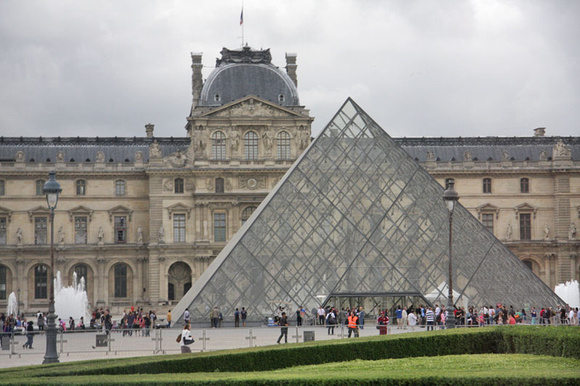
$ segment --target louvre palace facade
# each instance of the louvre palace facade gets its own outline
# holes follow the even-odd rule
[[[156,137],[153,124],[146,124],[144,135],[108,138],[52,137],[0,137],[0,310],[6,307],[10,292],[16,293],[23,313],[47,310],[50,257],[50,233],[49,214],[42,187],[53,169],[63,190],[55,212],[55,267],[70,283],[74,274],[85,278],[90,305],[110,307],[115,314],[132,305],[161,310],[179,301],[309,145],[313,118],[298,98],[296,54],[286,54],[285,72],[272,64],[269,50],[256,50],[246,47],[236,50],[223,49],[214,70],[202,80],[202,54],[192,53],[192,105],[183,137]],[[529,137],[435,138],[395,138],[405,151],[444,186],[447,178],[454,178],[461,203],[550,287],[580,276],[579,237],[575,228],[580,224],[580,137],[551,137],[539,128]],[[388,130],[388,123],[380,123]]]

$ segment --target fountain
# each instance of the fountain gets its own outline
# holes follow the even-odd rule
[[[69,287],[63,287],[61,277],[61,273],[59,270],[56,276],[54,285],[55,291],[55,314],[68,324],[69,317],[72,317],[77,325],[82,316],[87,326],[90,319],[88,297],[85,289],[84,277],[77,282],[77,276],[75,272],[73,275],[73,285]]]
[[[17,298],[14,292],[11,292],[8,299],[7,314],[7,316],[12,315],[17,316],[19,311]]]
[[[580,285],[578,281],[575,280],[571,281],[567,281],[566,283],[560,284],[555,287],[555,293],[562,299],[571,307],[575,308],[580,306]]]

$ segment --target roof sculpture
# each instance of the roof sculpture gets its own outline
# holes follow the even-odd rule
[[[256,322],[273,313],[278,304],[302,305],[309,309],[318,307],[330,297],[342,294],[381,295],[417,295],[432,303],[445,303],[448,255],[448,213],[442,199],[443,188],[352,100],[348,99],[332,120],[290,169],[242,228],[226,246],[174,309],[174,315],[181,315],[188,307],[194,322],[205,323],[209,310],[218,305],[224,318],[231,318],[235,309],[245,307],[248,311],[248,320]],[[526,305],[555,306],[563,301],[462,206],[458,205],[454,213],[454,289],[457,293],[456,304],[464,304],[465,299],[473,305],[504,303],[520,308]]]

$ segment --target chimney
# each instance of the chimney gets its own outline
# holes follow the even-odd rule
[[[146,134],[147,138],[152,138],[154,135],[154,125],[149,123],[145,125],[146,130]]]
[[[537,137],[543,137],[545,134],[545,127],[542,127],[534,129],[534,136]]]
[[[191,52],[192,64],[192,87],[193,103],[193,107],[197,106],[199,101],[203,85],[202,72],[203,65],[202,62],[202,53],[195,53]]]
[[[286,61],[287,65],[286,68],[287,73],[295,85],[296,87],[297,85],[297,66],[296,62],[297,58],[297,54],[295,53],[286,53]]]

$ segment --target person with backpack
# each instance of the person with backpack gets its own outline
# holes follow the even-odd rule
[[[332,307],[326,316],[326,322],[328,329],[328,335],[334,335],[334,331],[336,323],[336,312]]]

